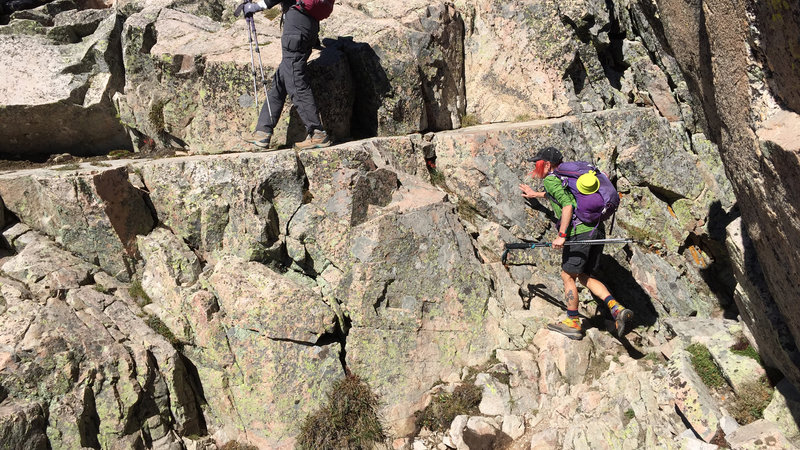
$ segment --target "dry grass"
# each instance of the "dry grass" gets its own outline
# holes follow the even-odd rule
[[[374,444],[386,440],[386,434],[378,413],[380,401],[377,395],[373,393],[368,384],[355,375],[349,375],[333,384],[327,396],[327,404],[318,411],[307,416],[302,425],[297,441],[297,448],[303,450],[371,449]]]

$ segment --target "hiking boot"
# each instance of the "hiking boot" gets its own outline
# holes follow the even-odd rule
[[[581,340],[583,337],[583,332],[581,328],[581,323],[579,319],[572,319],[568,318],[560,322],[549,324],[547,325],[547,329],[557,332],[564,335],[573,340]]]
[[[327,147],[331,145],[331,141],[326,132],[322,130],[315,130],[307,136],[306,140],[294,144],[294,148],[297,150],[303,150],[310,149]]]
[[[620,337],[624,336],[626,332],[630,331],[631,327],[631,323],[634,315],[633,311],[629,309],[623,309],[619,311],[616,317],[615,322],[617,332],[617,336]]]
[[[246,142],[253,144],[258,147],[263,148],[269,147],[272,136],[272,133],[265,132],[260,130],[252,133],[242,133],[241,138]]]

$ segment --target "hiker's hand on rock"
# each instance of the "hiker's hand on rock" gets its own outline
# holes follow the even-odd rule
[[[552,244],[551,244],[553,249],[560,249],[564,247],[564,244],[566,240],[564,237],[557,237],[557,238],[553,240]]]
[[[544,192],[537,192],[532,189],[529,185],[524,184],[520,184],[519,186],[522,191],[522,196],[525,198],[540,198],[544,197]]]

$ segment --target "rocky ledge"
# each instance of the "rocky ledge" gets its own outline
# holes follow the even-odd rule
[[[728,443],[737,448],[764,438],[790,446],[800,435],[791,417],[799,397],[788,382],[780,383],[760,421],[737,414],[729,399],[748,398],[750,386],[767,384],[763,365],[730,349],[757,344],[745,324],[715,318],[734,301],[699,282],[711,274],[725,281],[726,248],[716,231],[730,223],[732,200],[710,145],[698,136],[687,138],[651,108],[631,108],[539,121],[482,126],[433,134],[369,139],[317,150],[246,153],[81,163],[0,174],[0,194],[9,212],[3,234],[8,254],[2,261],[1,434],[20,446],[193,448],[236,440],[267,448],[293,448],[301,421],[321,405],[330,386],[348,372],[362,376],[382,399],[381,414],[395,448],[484,448],[492,442],[535,448],[687,447]],[[637,329],[620,341],[608,331],[607,312],[583,291],[581,310],[589,332],[579,343],[547,331],[544,325],[562,314],[556,255],[545,251],[519,251],[500,264],[503,242],[544,238],[550,222],[545,212],[527,208],[516,191],[530,169],[524,161],[531,148],[552,144],[579,150],[566,157],[597,160],[617,182],[624,199],[614,235],[633,237],[636,243],[607,251],[603,274],[613,292],[637,313]],[[465,383],[483,391],[476,412],[456,417],[443,432],[420,427],[419,412]],[[697,344],[708,350],[708,361],[721,370],[724,385],[709,389],[692,361]]]

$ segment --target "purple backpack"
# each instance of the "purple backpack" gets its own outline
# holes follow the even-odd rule
[[[304,11],[312,17],[319,21],[323,20],[329,17],[334,7],[334,0],[296,0],[296,7],[297,7]]]
[[[615,213],[620,203],[620,198],[616,189],[607,176],[592,164],[583,161],[561,163],[553,173],[562,180],[562,184],[572,193],[576,200],[577,206],[574,217],[581,222],[587,224],[594,224],[607,219]],[[577,187],[577,178],[590,171],[594,171],[599,181],[599,188],[597,192],[587,195],[580,192]]]

